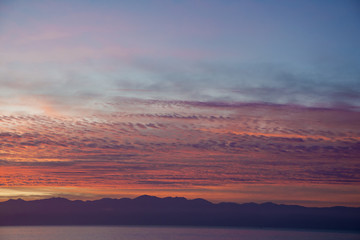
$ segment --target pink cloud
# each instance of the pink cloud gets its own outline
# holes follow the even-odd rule
[[[135,102],[138,108],[143,100],[121,102],[128,112],[122,114],[118,112],[88,116],[63,116],[59,115],[37,116],[4,116],[0,118],[3,124],[1,131],[3,154],[6,164],[21,169],[31,169],[27,176],[31,178],[42,175],[48,176],[50,170],[53,181],[37,179],[39,184],[44,184],[48,181],[56,185],[56,179],[66,179],[62,184],[80,182],[84,179],[95,184],[101,177],[105,185],[121,184],[144,185],[147,178],[155,186],[159,186],[163,183],[179,186],[216,186],[233,183],[278,183],[357,184],[360,180],[357,165],[359,137],[357,133],[347,130],[352,126],[355,130],[357,123],[344,116],[339,119],[337,110],[327,110],[326,116],[333,114],[333,117],[322,125],[317,121],[324,115],[324,110],[319,112],[304,108],[289,113],[290,108],[285,106],[257,105],[215,106],[217,110],[216,116],[213,111],[214,107],[196,103],[144,102],[144,113],[129,112]],[[297,124],[306,114],[310,114],[311,118],[306,118],[307,124]],[[18,185],[27,185],[26,176],[17,180]],[[328,128],[341,120],[344,127]],[[258,115],[258,110],[266,114]],[[346,166],[339,159],[346,161]],[[348,112],[350,116],[356,113]]]

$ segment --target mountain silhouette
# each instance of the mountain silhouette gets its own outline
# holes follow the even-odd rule
[[[360,231],[360,208],[344,207],[332,207],[320,208],[268,203],[259,204],[255,203],[238,204],[234,203],[221,203],[215,204],[203,199],[190,200],[180,197],[171,197],[161,198],[144,195],[133,199],[126,198],[118,199],[106,198],[92,201],[70,200],[63,198],[56,198],[28,201],[20,199],[0,202],[0,226],[37,225],[167,225],[190,226],[217,226],[240,227],[291,228],[316,229],[353,230]]]

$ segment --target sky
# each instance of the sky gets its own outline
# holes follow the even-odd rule
[[[96,1],[0,0],[0,202],[12,198],[35,199],[58,197],[87,200],[91,199],[133,197],[146,194],[162,197],[179,196],[190,198],[203,198],[215,202],[270,202],[311,206],[360,206],[360,5],[358,1],[319,0],[315,1],[256,0],[136,1]]]

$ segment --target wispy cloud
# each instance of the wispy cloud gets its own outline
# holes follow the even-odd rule
[[[112,111],[82,117],[29,115],[0,116],[3,125],[1,134],[2,158],[1,164],[6,174],[1,175],[2,183],[8,186],[64,185],[75,186],[129,184],[134,186],[149,185],[158,186],[171,185],[175,187],[194,186],[215,186],[233,183],[317,183],[358,184],[360,180],[357,158],[359,153],[358,112],[340,109],[308,108],[296,106],[215,102],[196,102],[147,100],[139,99],[122,99],[127,100],[108,104]],[[121,113],[121,108],[127,109],[126,113]],[[128,110],[135,106],[133,114]]]

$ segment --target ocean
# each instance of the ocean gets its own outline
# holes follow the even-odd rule
[[[154,227],[132,226],[29,226],[23,227],[16,226],[14,227],[0,227],[0,240],[186,240],[264,240],[354,240],[360,240],[360,233],[328,231],[291,230],[267,229],[224,228],[188,227]]]

